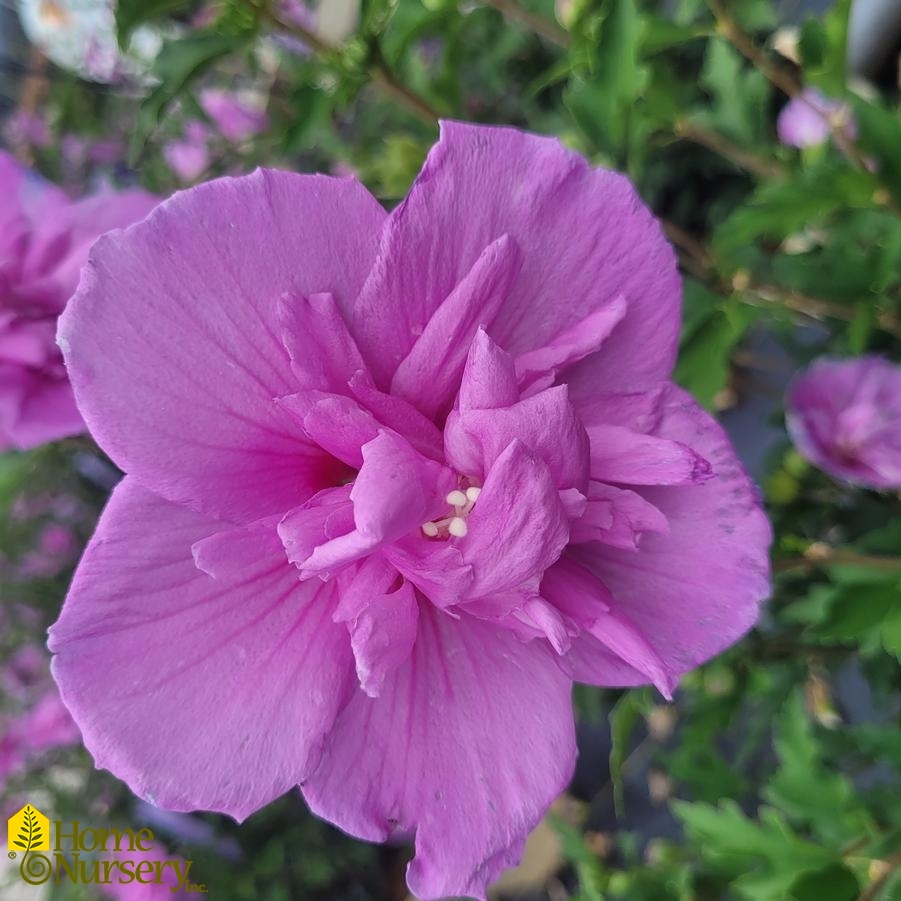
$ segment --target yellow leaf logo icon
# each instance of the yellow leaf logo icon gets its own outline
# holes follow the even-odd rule
[[[8,848],[10,852],[16,852],[23,854],[33,851],[45,851],[50,849],[50,826],[48,818],[31,805],[27,805],[8,820]]]

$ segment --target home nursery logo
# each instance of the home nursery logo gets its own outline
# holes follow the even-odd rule
[[[193,861],[178,859],[162,859],[154,854],[153,833],[149,828],[120,830],[83,827],[79,821],[68,823],[53,821],[55,840],[51,845],[51,822],[32,805],[28,804],[8,820],[8,857],[13,860],[20,858],[19,874],[26,883],[37,886],[47,883],[99,884],[154,884],[168,886],[171,892],[208,892],[205,885],[192,882],[189,878]]]

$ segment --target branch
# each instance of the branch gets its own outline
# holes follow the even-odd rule
[[[878,896],[892,874],[901,867],[901,848],[886,859],[878,861],[882,866],[879,873],[859,896],[858,901],[874,901]]]
[[[485,5],[493,8],[510,21],[520,25],[547,41],[565,49],[571,45],[571,36],[554,22],[541,16],[536,15],[520,7],[516,0],[484,0]]]
[[[843,305],[813,297],[798,291],[769,284],[752,282],[748,274],[740,271],[728,282],[721,278],[716,271],[712,256],[704,245],[679,226],[671,222],[663,221],[663,228],[668,238],[678,250],[680,262],[684,269],[716,293],[723,294],[734,294],[743,302],[756,307],[778,305],[790,311],[818,320],[823,318],[844,321],[854,321],[855,311]],[[878,314],[876,323],[881,330],[901,340],[901,322],[895,314],[886,312]]]
[[[716,21],[717,31],[724,37],[776,87],[791,98],[799,97],[803,89],[803,83],[790,72],[770,59],[766,54],[743,30],[727,10],[721,0],[707,0]]]
[[[778,560],[773,563],[773,572],[785,572],[795,570],[805,570],[833,564],[860,565],[891,572],[901,572],[901,557],[861,554],[855,551],[833,547],[818,541],[812,543],[800,557]]]
[[[378,57],[370,69],[369,75],[373,83],[380,88],[385,95],[430,126],[435,126],[440,115],[427,101],[397,79],[384,60]],[[275,27],[303,41],[317,56],[321,57],[336,53],[338,48],[324,41],[312,31],[295,22],[286,22],[268,8],[257,6],[254,0],[245,0],[248,6],[258,15],[266,19]]]
[[[804,103],[824,118],[829,127],[833,141],[838,149],[857,170],[872,174],[865,155],[847,132],[847,115],[824,114],[803,92],[805,86],[796,75],[772,60],[741,28],[725,7],[722,0],[707,0],[716,21],[717,31],[724,37],[776,87],[791,98]],[[884,205],[895,214],[901,216],[901,208],[888,193]]]
[[[677,137],[706,147],[737,166],[761,178],[781,177],[787,174],[785,167],[776,161],[768,159],[743,148],[719,133],[687,121],[681,120],[676,122],[674,130]]]

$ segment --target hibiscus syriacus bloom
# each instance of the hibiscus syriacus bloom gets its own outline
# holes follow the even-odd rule
[[[0,450],[12,447],[23,449],[84,431],[55,341],[56,319],[77,286],[80,267],[85,263],[90,245],[104,231],[130,224],[148,213],[158,199],[140,191],[115,192],[111,189],[74,203],[61,191],[19,166],[12,157],[0,151],[0,344]]]
[[[827,97],[815,88],[806,88],[798,96],[791,99],[781,110],[777,120],[777,133],[781,143],[798,148],[818,146],[826,142],[832,133],[831,121],[843,123],[843,129],[848,138],[853,139],[856,135],[856,127],[850,107],[845,103]]]
[[[128,474],[112,496],[51,635],[56,677],[94,758],[154,804],[180,810],[206,808],[243,818],[297,784],[315,812],[355,836],[376,841],[415,831],[416,852],[407,880],[418,897],[485,896],[485,885],[520,856],[524,838],[571,777],[576,752],[570,694],[573,679],[611,687],[653,683],[669,696],[681,675],[735,641],[752,626],[768,587],[769,525],[723,431],[670,379],[680,327],[680,285],[672,251],[625,177],[589,166],[554,140],[510,130],[449,123],[404,202],[388,216],[357,181],[270,171],[207,183],[172,198],[141,224],[99,241],[59,333],[84,416],[97,440]]]
[[[253,108],[243,101],[235,94],[223,90],[207,89],[200,94],[200,105],[224,138],[234,143],[241,143],[264,131],[268,126],[269,120],[265,111]]]
[[[796,377],[789,389],[787,399],[787,426],[798,451],[812,463],[838,479],[878,489],[901,489],[901,368],[880,357],[870,356],[844,360],[820,360]]]

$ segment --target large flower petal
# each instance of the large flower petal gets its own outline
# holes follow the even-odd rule
[[[608,390],[641,387],[669,376],[675,357],[680,324],[680,285],[674,256],[659,227],[624,176],[591,168],[581,156],[564,148],[557,140],[503,128],[488,128],[445,121],[440,138],[405,201],[393,211],[385,229],[378,262],[354,309],[354,330],[366,354],[382,353],[385,368],[398,364],[439,305],[470,270],[486,246],[508,234],[522,251],[523,265],[491,331],[497,342],[515,356],[546,345],[591,313],[625,298],[627,313],[600,352],[575,365],[567,379],[592,394],[600,383]]]
[[[449,408],[457,391],[471,343],[477,331],[491,325],[522,266],[522,256],[517,245],[505,234],[487,247],[479,257],[473,267],[436,310],[406,356],[400,363],[391,380],[391,393],[406,398],[428,416],[434,418]]]
[[[561,385],[544,390],[508,407],[484,410],[477,409],[454,411],[448,418],[445,435],[445,445],[449,460],[460,472],[482,480],[512,440],[518,439],[546,463],[559,489],[575,488],[583,493],[587,490],[589,474],[589,438],[569,399],[567,385]]]
[[[619,426],[588,426],[587,430],[591,443],[591,477],[599,481],[638,485],[677,485],[701,483],[710,477],[710,465],[696,450],[680,442],[649,435],[644,435]]]
[[[468,521],[468,534],[456,542],[464,561],[472,567],[474,578],[468,591],[470,598],[480,598],[517,589],[524,584],[537,583],[537,579],[560,555],[569,537],[566,515],[547,466],[519,441],[513,441],[496,461],[488,476]]]
[[[80,565],[59,621],[51,628],[50,647],[56,654],[52,668],[65,702],[72,713],[98,766],[109,769],[148,801],[173,810],[214,809],[242,819],[304,779],[317,764],[323,739],[353,684],[353,668],[346,628],[332,622],[333,585],[299,583],[274,531],[244,531],[243,540],[256,542],[256,552],[239,574],[210,560],[207,565],[220,576],[214,579],[194,566],[192,545],[222,526],[149,493],[128,477],[115,491]]]
[[[423,604],[413,656],[387,679],[377,700],[358,693],[342,713],[328,741],[319,770],[302,785],[312,810],[355,836],[382,841],[394,833],[416,829],[416,856],[407,873],[411,891],[424,900],[461,895],[484,899],[486,886],[502,869],[518,862],[525,837],[570,778],[575,756],[569,680],[561,673],[544,641],[522,642],[510,633],[464,616],[456,620]]]
[[[598,653],[596,665],[584,652],[587,648],[606,649],[629,668],[642,675],[642,681],[652,682],[669,700],[677,683],[677,674],[669,672],[647,638],[625,615],[608,589],[592,574],[565,556],[546,572],[541,585],[541,593],[557,610],[579,626],[585,634],[576,640],[577,648],[569,663],[572,675],[579,681],[610,686],[618,683],[607,681],[611,675],[606,655]]]
[[[278,315],[282,328],[282,339],[291,360],[292,368],[301,388],[346,393],[348,381],[359,371],[367,368],[334,298],[329,292],[304,297],[286,294],[278,302]]]
[[[213,515],[246,521],[285,511],[334,481],[333,461],[306,441],[289,415],[273,403],[273,398],[293,393],[298,387],[277,327],[277,306],[284,293],[305,296],[330,290],[339,308],[346,309],[359,289],[375,255],[375,242],[384,212],[357,182],[260,170],[246,178],[217,180],[174,196],[135,227],[105,236],[94,246],[80,288],[61,319],[59,335],[79,404],[94,436],[119,466],[160,495]]]
[[[772,534],[755,489],[736,458],[727,436],[718,424],[682,390],[672,385],[661,397],[658,436],[690,446],[710,462],[714,476],[700,485],[640,488],[638,492],[663,513],[670,525],[667,534],[645,532],[638,551],[595,544],[573,547],[571,555],[595,573],[616,599],[617,605],[657,651],[668,672],[683,673],[710,658],[743,636],[757,620],[760,603],[770,594],[768,550]]]

